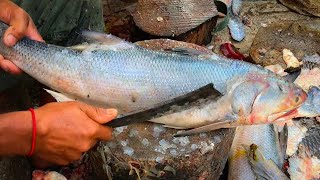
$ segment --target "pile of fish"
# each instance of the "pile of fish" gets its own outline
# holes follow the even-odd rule
[[[320,57],[317,53],[311,56],[307,56],[302,60],[303,64],[300,75],[295,81],[295,83],[302,87],[307,91],[308,89],[308,100],[299,109],[298,113],[300,117],[293,120],[291,124],[288,125],[288,147],[286,153],[288,157],[288,173],[292,179],[298,180],[303,179],[319,179],[320,177],[320,124],[319,120],[316,119],[320,117],[320,89],[319,91],[320,83]]]
[[[304,90],[292,82],[260,66],[245,62],[229,59],[216,55],[210,55],[187,49],[174,49],[165,52],[149,50],[122,40],[111,35],[87,31],[81,34],[87,39],[87,43],[67,48],[34,41],[26,38],[17,43],[14,47],[8,48],[0,42],[0,54],[9,59],[25,72],[51,89],[47,91],[56,97],[58,101],[66,101],[77,100],[96,106],[117,108],[120,114],[119,118],[106,125],[117,127],[148,120],[172,128],[187,130],[177,134],[181,136],[210,131],[217,129],[238,127],[235,141],[241,141],[233,144],[232,158],[230,167],[233,167],[230,176],[242,177],[235,170],[247,167],[242,173],[249,171],[250,177],[254,177],[257,173],[261,177],[275,177],[288,178],[276,167],[281,167],[284,162],[284,144],[286,138],[282,138],[288,126],[283,127],[284,133],[277,134],[272,123],[283,122],[297,115],[300,108],[310,109],[308,102],[313,102],[312,96],[308,96]],[[8,26],[5,23],[0,23],[0,38]],[[234,167],[232,162],[239,162],[246,165]],[[251,157],[249,162],[244,157]],[[252,172],[249,166],[254,167]]]
[[[285,126],[279,123],[267,125],[244,126],[236,128],[236,134],[232,146],[229,158],[229,179],[255,179],[259,178],[270,179],[289,179],[284,172],[290,176],[290,179],[316,179],[320,178],[320,146],[319,142],[320,138],[320,125],[316,118],[320,116],[320,98],[319,79],[320,56],[316,54],[312,56],[307,56],[302,60],[303,64],[300,74],[294,82],[305,89],[308,93],[308,98],[303,105],[298,108],[296,112],[291,115],[294,120],[289,120]],[[278,73],[283,73],[283,70]]]

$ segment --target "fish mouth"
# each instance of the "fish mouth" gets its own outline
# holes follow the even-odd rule
[[[272,114],[272,115],[268,117],[268,121],[270,122],[279,121],[283,121],[288,120],[293,118],[298,114],[298,110],[297,109],[299,108],[294,108],[294,109],[283,112]]]

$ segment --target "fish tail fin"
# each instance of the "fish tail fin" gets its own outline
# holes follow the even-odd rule
[[[273,124],[272,125],[274,129],[276,137],[277,140],[278,138],[278,143],[277,143],[279,147],[277,148],[279,149],[279,153],[280,161],[279,159],[280,164],[278,164],[279,169],[280,168],[283,167],[284,161],[286,158],[286,153],[288,138],[288,127],[286,123],[280,131],[279,127]]]

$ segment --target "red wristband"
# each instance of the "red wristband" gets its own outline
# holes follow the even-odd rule
[[[36,129],[37,131],[36,124],[36,119],[34,109],[30,108],[29,111],[31,112],[32,116],[32,139],[31,148],[27,156],[32,156],[34,152],[35,148],[36,140]]]

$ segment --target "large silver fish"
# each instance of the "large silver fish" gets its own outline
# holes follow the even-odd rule
[[[172,114],[169,118],[157,118],[152,121],[178,128],[193,128],[220,122],[219,128],[246,124],[254,124],[271,123],[284,116],[299,107],[306,99],[307,95],[302,89],[276,75],[270,71],[258,66],[241,61],[226,59],[216,55],[181,55],[177,53],[170,53],[148,50],[107,34],[88,32],[82,34],[87,38],[89,43],[71,48],[62,47],[24,39],[19,42],[13,47],[9,48],[0,43],[0,53],[38,81],[69,98],[74,99],[97,106],[117,108],[122,115],[147,109],[157,104],[196,90],[208,84],[213,83],[215,89],[222,93],[223,97],[213,103],[204,104],[201,108],[189,111],[182,111],[183,115]],[[0,28],[1,38],[8,25],[1,23]]]

